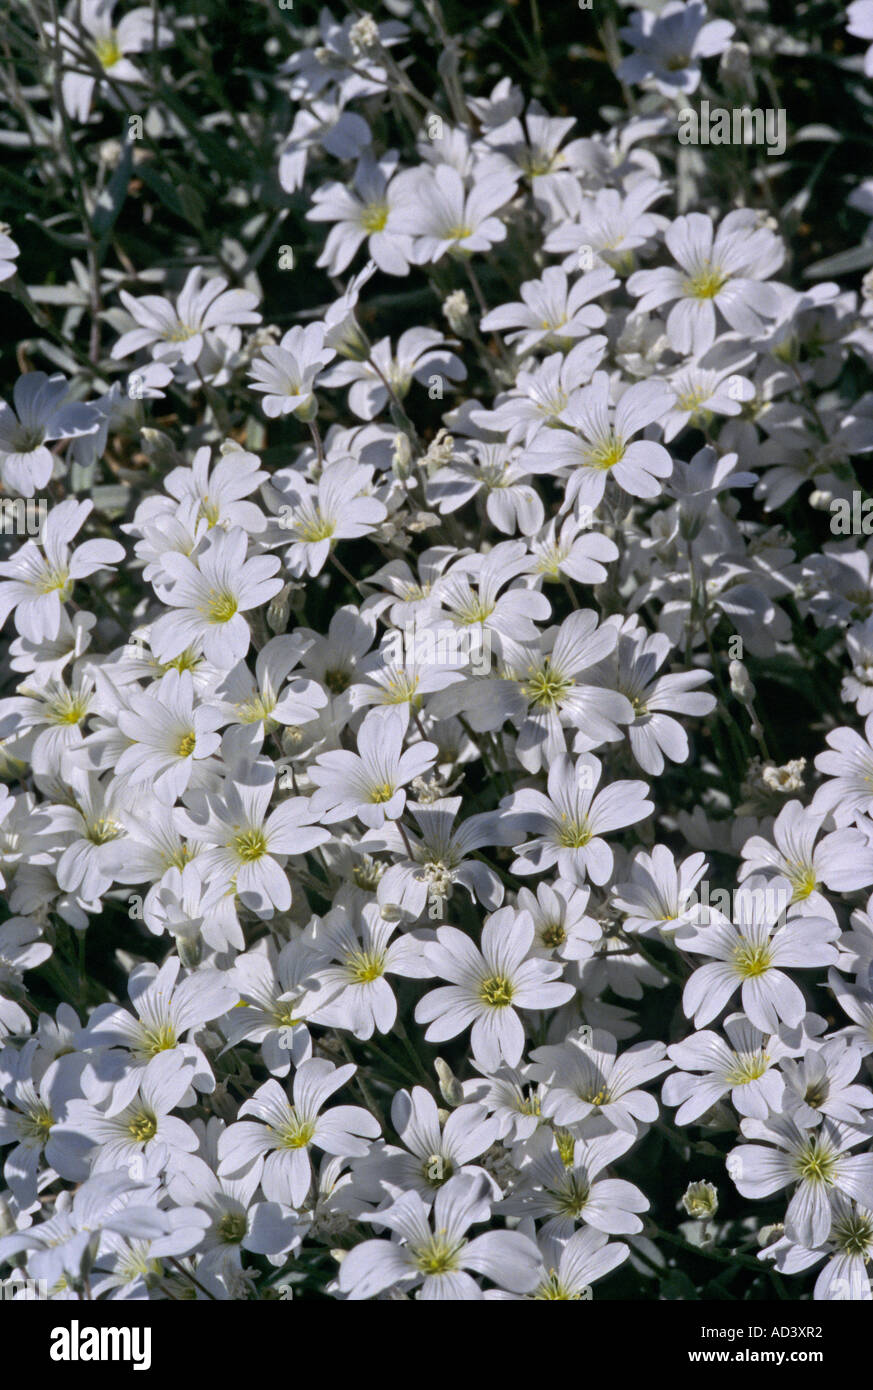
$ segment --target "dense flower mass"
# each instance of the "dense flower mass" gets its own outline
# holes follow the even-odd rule
[[[873,442],[873,182],[835,152],[870,120],[873,4],[818,6],[815,32],[783,36],[768,11],[705,0],[596,1],[566,21],[527,7],[385,0],[384,14],[256,5],[207,23],[207,8],[41,1],[12,13],[4,39],[0,275],[5,324],[0,440],[0,1279],[38,1280],[56,1300],[873,1299],[873,500],[866,495]],[[846,132],[802,101],[835,67],[846,86]],[[807,74],[781,88],[780,53]]]

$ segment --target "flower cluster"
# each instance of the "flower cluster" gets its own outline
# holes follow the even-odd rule
[[[873,529],[860,475],[873,448],[873,283],[838,284],[873,262],[869,239],[816,277],[796,249],[816,217],[816,176],[797,191],[795,165],[680,144],[676,113],[702,93],[739,92],[771,27],[755,14],[744,29],[694,0],[635,8],[603,41],[624,106],[593,131],[512,77],[467,62],[437,3],[321,20],[290,42],[273,14],[228,99],[201,18],[90,0],[10,26],[22,44],[10,165],[32,171],[39,211],[0,233],[0,288],[23,333],[0,418],[0,618],[5,669],[0,724],[0,1274],[41,1280],[54,1300],[102,1299],[587,1299],[683,1297],[712,1260],[707,1297],[873,1298]],[[852,82],[870,74],[873,5],[857,0],[839,30]],[[55,264],[43,280],[27,222],[44,222]],[[848,188],[853,218],[873,217],[870,181]],[[194,120],[197,96],[220,110]]]

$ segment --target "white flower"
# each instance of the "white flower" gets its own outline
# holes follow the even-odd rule
[[[280,563],[275,557],[263,555],[246,558],[248,542],[245,532],[238,526],[229,531],[213,530],[205,546],[192,558],[177,552],[168,552],[162,558],[163,580],[154,584],[159,596],[173,611],[158,619],[151,629],[151,645],[160,662],[169,662],[190,647],[203,651],[208,661],[226,669],[245,656],[252,638],[243,613],[262,605],[282,588],[282,580],[275,576]]]
[[[455,1036],[472,1024],[471,1043],[476,1058],[489,1072],[497,1069],[502,1061],[513,1067],[520,1061],[524,1046],[524,1027],[516,1010],[552,1008],[573,997],[574,986],[558,982],[563,965],[529,955],[533,941],[533,921],[527,912],[504,908],[491,915],[483,925],[480,949],[461,931],[453,927],[438,928],[436,943],[425,947],[425,956],[434,973],[453,983],[427,994],[416,1007],[416,1021],[430,1024],[425,1035],[428,1040],[441,1041]]]
[[[824,918],[805,916],[785,920],[785,912],[792,895],[791,884],[781,877],[752,876],[734,895],[733,922],[709,910],[716,919],[712,925],[680,928],[675,939],[682,950],[711,957],[712,963],[698,967],[685,986],[682,1006],[698,1027],[717,1017],[737,989],[741,987],[743,1008],[754,1025],[765,1032],[776,1032],[782,1019],[792,1027],[800,1022],[807,1008],[801,991],[782,967],[807,968],[836,961],[835,939],[839,933],[838,926]]]
[[[278,345],[268,345],[261,349],[263,356],[253,359],[251,373],[254,380],[251,390],[264,393],[263,408],[269,419],[294,413],[304,420],[315,418],[317,407],[313,392],[316,380],[322,370],[336,355],[335,349],[325,345],[325,324],[313,323],[304,328],[295,326],[284,334]]]
[[[333,387],[350,385],[348,400],[350,409],[362,420],[372,420],[385,408],[391,393],[401,401],[406,398],[414,381],[430,387],[436,382],[444,389],[448,383],[465,379],[467,374],[464,364],[454,352],[450,351],[442,334],[432,329],[413,328],[400,335],[393,353],[389,338],[380,339],[369,351],[366,358],[338,363],[322,379],[322,385]]]
[[[866,718],[863,738],[853,729],[842,727],[832,731],[825,737],[830,750],[816,756],[815,767],[827,776],[827,780],[816,791],[812,806],[813,814],[824,816],[831,813],[838,827],[851,825],[860,814],[869,814],[873,805],[873,713]]]
[[[398,923],[384,918],[377,904],[370,902],[350,901],[341,895],[328,915],[310,926],[307,937],[316,961],[320,980],[332,995],[319,1010],[317,1017],[320,1023],[349,1030],[359,1039],[369,1039],[374,1032],[389,1033],[397,1019],[397,1001],[386,975],[393,974],[415,978],[431,974],[423,958],[422,943],[408,934],[391,941]]]
[[[81,0],[70,18],[62,17],[58,24],[47,23],[44,27],[52,47],[59,45],[61,58],[61,87],[65,108],[74,119],[83,122],[88,120],[95,86],[101,94],[108,93],[116,105],[115,93],[105,80],[83,70],[87,66],[82,50],[90,54],[95,65],[116,84],[142,84],[145,74],[127,55],[147,52],[157,47],[164,47],[172,42],[172,32],[149,6],[137,7],[127,13],[116,23],[113,14],[116,0]]]
[[[95,433],[99,426],[99,418],[93,406],[69,400],[70,384],[60,372],[49,377],[43,372],[30,372],[18,378],[13,389],[14,408],[0,400],[0,472],[4,486],[11,492],[30,498],[50,481],[54,464],[52,453],[46,446],[49,442]]]
[[[657,91],[668,97],[697,90],[701,75],[699,60],[725,51],[735,31],[733,24],[725,20],[709,20],[706,6],[699,0],[670,0],[655,13],[650,10],[635,10],[631,17],[631,24],[620,31],[620,36],[634,48],[634,54],[620,62],[617,75],[624,81],[637,83],[650,80]]]
[[[630,1148],[634,1136],[618,1129],[589,1139],[576,1139],[565,1130],[559,1140],[549,1128],[540,1128],[526,1148],[521,1185],[501,1206],[507,1214],[546,1218],[539,1234],[562,1241],[569,1240],[579,1222],[608,1234],[635,1234],[644,1229],[637,1213],[648,1211],[649,1202],[638,1187],[625,1180],[599,1176],[607,1167]]]
[[[153,356],[171,365],[179,360],[188,365],[195,363],[203,350],[208,332],[220,326],[259,323],[262,315],[255,310],[257,296],[247,291],[228,288],[228,281],[221,277],[212,277],[201,286],[202,269],[193,267],[175,301],[153,295],[137,299],[124,290],[120,292],[121,301],[138,326],[123,334],[113,346],[112,355],[116,360],[126,357],[145,347],[151,347]]]
[[[596,792],[602,771],[601,761],[591,754],[582,754],[574,763],[565,752],[552,761],[548,777],[548,794],[525,788],[505,799],[503,806],[518,832],[513,870],[522,874],[540,873],[556,864],[560,877],[572,883],[583,884],[587,875],[597,884],[605,883],[612,873],[613,853],[602,835],[642,820],[654,810],[653,803],[645,799],[649,785],[639,781],[616,781]],[[535,839],[522,843],[523,832],[534,833]]]
[[[0,229],[0,284],[16,274],[17,268],[15,261],[20,253],[20,249],[15,241],[7,234],[7,230]]]
[[[182,831],[204,846],[197,864],[206,883],[214,876],[223,884],[232,885],[243,904],[265,918],[271,916],[273,908],[286,912],[291,903],[291,887],[283,865],[288,855],[303,854],[329,839],[329,832],[311,824],[316,814],[307,798],[291,797],[269,811],[276,778],[270,761],[261,759],[250,765],[239,765],[220,793],[207,793],[186,812],[180,811],[176,820]]]
[[[742,847],[742,863],[738,875],[740,882],[754,872],[769,870],[787,878],[793,887],[792,904],[799,905],[802,912],[825,916],[832,910],[817,886],[822,883],[833,892],[850,892],[873,884],[873,848],[862,830],[844,828],[826,835],[816,844],[826,816],[804,808],[799,801],[791,800],[783,806],[773,825],[771,833],[775,846],[762,836],[753,836]]]
[[[626,913],[625,930],[644,934],[671,933],[681,926],[698,919],[699,911],[695,889],[708,868],[704,853],[692,854],[677,867],[672,852],[664,845],[656,843],[650,854],[640,850],[634,852],[630,868],[632,880],[617,883],[612,894],[612,902],[621,912]]]
[[[703,353],[714,344],[716,334],[718,309],[729,326],[744,337],[754,337],[763,331],[766,319],[778,316],[783,301],[780,287],[764,282],[782,263],[785,251],[779,238],[766,228],[757,225],[755,214],[749,209],[739,209],[726,215],[716,232],[711,218],[697,211],[677,218],[664,235],[667,247],[681,269],[665,268],[638,271],[628,279],[629,293],[639,296],[638,310],[648,312],[673,303],[667,319],[667,332],[671,347],[679,353]]]
[[[387,510],[383,502],[366,491],[372,479],[372,470],[351,460],[329,463],[315,483],[311,483],[300,474],[289,470],[273,476],[273,483],[280,500],[280,527],[289,534],[291,542],[286,553],[287,568],[294,575],[316,575],[322,570],[336,542],[342,539],[355,539],[368,534],[387,516]]]
[[[604,309],[590,302],[617,287],[618,281],[609,269],[600,269],[581,276],[570,287],[566,273],[558,267],[548,267],[539,280],[521,284],[521,303],[508,304],[492,311],[480,321],[482,330],[501,331],[518,326],[517,330],[507,334],[507,343],[515,344],[517,352],[524,353],[546,344],[569,345],[574,339],[584,337],[593,329],[602,327],[606,320]]]
[[[516,193],[517,177],[507,170],[495,170],[474,180],[470,191],[465,190],[464,181],[456,169],[447,164],[439,164],[432,170],[424,168],[409,170],[397,176],[393,184],[395,229],[414,238],[412,260],[418,264],[437,261],[448,252],[472,253],[486,251],[506,238],[506,227],[496,215]]]
[[[408,721],[408,711],[399,707],[388,707],[383,710],[369,712],[360,726],[357,737],[358,753],[345,750],[332,751],[318,755],[310,774],[318,790],[313,798],[313,813],[329,824],[357,817],[369,828],[379,829],[385,820],[395,820],[402,816],[406,801],[406,785],[422,775],[433,765],[438,750],[432,742],[420,741],[403,750]]]
[[[136,1084],[132,1098],[94,1104],[86,1100],[70,1100],[66,1118],[57,1125],[53,1136],[65,1155],[77,1153],[83,1137],[92,1146],[91,1172],[95,1174],[122,1169],[139,1178],[150,1180],[177,1166],[183,1155],[197,1148],[196,1135],[187,1123],[172,1113],[181,1103],[191,1084],[193,1068],[178,1050],[159,1053],[150,1066],[135,1074]]]
[[[739,1114],[763,1119],[779,1110],[785,1084],[775,1066],[788,1049],[779,1037],[765,1035],[742,1014],[732,1014],[725,1019],[723,1027],[728,1039],[713,1031],[701,1031],[667,1047],[667,1055],[677,1069],[664,1081],[662,1097],[665,1104],[679,1107],[676,1117],[677,1124],[693,1123],[710,1110],[729,1092],[732,1104]]]
[[[420,1285],[420,1300],[480,1301],[484,1295],[472,1274],[484,1275],[501,1288],[522,1293],[535,1287],[540,1259],[533,1241],[516,1231],[490,1231],[471,1240],[465,1234],[470,1225],[487,1220],[491,1210],[484,1181],[460,1173],[441,1188],[435,1199],[432,1229],[425,1204],[416,1192],[408,1191],[389,1208],[378,1212],[378,1223],[396,1232],[398,1241],[370,1240],[355,1246],[340,1265],[339,1289],[353,1300],[372,1298],[396,1284],[406,1291]]]
[[[367,1153],[365,1138],[375,1138],[381,1130],[377,1119],[362,1107],[343,1105],[322,1111],[327,1099],[348,1082],[357,1069],[351,1064],[339,1067],[321,1058],[304,1061],[295,1072],[291,1102],[277,1081],[269,1079],[240,1109],[239,1116],[255,1116],[256,1120],[241,1120],[229,1126],[220,1138],[218,1176],[234,1178],[256,1172],[266,1198],[300,1209],[306,1197],[312,1181],[311,1146],[346,1158]]]
[[[617,1042],[608,1032],[597,1030],[587,1034],[569,1034],[563,1045],[540,1047],[532,1051],[531,1077],[543,1086],[542,1115],[562,1127],[574,1126],[592,1115],[600,1116],[613,1127],[635,1135],[638,1131],[637,1121],[652,1123],[658,1116],[657,1100],[639,1088],[671,1067],[661,1043],[637,1044],[617,1056]]]
[[[673,397],[668,387],[658,382],[639,382],[627,388],[613,409],[609,406],[610,382],[607,372],[596,372],[591,383],[573,396],[562,414],[562,422],[569,428],[545,432],[539,435],[532,448],[533,455],[548,455],[553,465],[572,469],[565,492],[563,510],[571,507],[595,509],[601,502],[609,478],[630,495],[646,498],[656,497],[661,491],[661,479],[669,477],[673,467],[672,459],[663,446],[648,440],[633,440],[634,436],[652,423],[663,419],[671,408]]]
[[[216,731],[224,721],[220,710],[205,704],[195,705],[193,684],[190,672],[171,669],[147,691],[129,695],[129,708],[118,712],[119,729],[133,742],[116,763],[116,774],[128,777],[131,787],[148,781],[157,799],[172,804],[182,795],[188,785],[196,761],[207,758],[218,750],[221,738]]]
[[[866,1135],[857,1129],[825,1118],[817,1129],[803,1129],[789,1116],[771,1115],[767,1120],[748,1118],[741,1121],[742,1132],[747,1138],[764,1142],[738,1145],[728,1157],[727,1167],[740,1193],[746,1197],[761,1198],[792,1185],[797,1184],[785,1215],[785,1234],[790,1240],[811,1248],[819,1247],[830,1235],[836,1197],[842,1195],[855,1199],[866,1207],[873,1206],[873,1154],[850,1155],[847,1151],[864,1141]]]
[[[113,540],[94,539],[72,549],[70,544],[93,509],[93,501],[78,502],[71,498],[51,508],[38,543],[29,540],[7,561],[0,563],[0,614],[4,620],[11,610],[15,610],[16,626],[23,636],[35,642],[56,638],[61,631],[62,604],[71,598],[76,581],[119,562],[124,558],[124,548]]]
[[[856,37],[868,40],[873,40],[873,3],[869,0],[855,0],[848,6],[847,13],[848,21],[847,32]],[[873,76],[873,43],[864,55],[864,72],[868,78]]]
[[[621,1241],[610,1242],[607,1235],[591,1227],[585,1227],[577,1230],[564,1242],[542,1235],[539,1242],[542,1255],[542,1263],[539,1282],[531,1292],[520,1297],[536,1301],[577,1301],[592,1298],[591,1284],[607,1275],[627,1259],[630,1253],[629,1247]],[[505,1299],[512,1295],[494,1293],[489,1296]]]
[[[351,188],[339,183],[327,184],[316,191],[313,207],[306,216],[311,220],[335,222],[317,263],[328,268],[331,275],[339,275],[350,263],[362,242],[366,239],[368,255],[383,272],[400,276],[408,274],[411,239],[393,230],[393,214],[395,202],[391,180],[397,168],[398,156],[392,150],[379,162],[366,150],[360,157]]]
[[[201,1048],[183,1036],[221,1015],[235,1003],[235,990],[222,972],[202,969],[179,980],[181,961],[171,956],[159,970],[152,964],[139,965],[130,975],[128,989],[137,1017],[115,1004],[98,1005],[78,1040],[80,1047],[97,1050],[113,1049],[111,1056],[92,1063],[99,1082],[107,1084],[112,1075],[108,1061],[123,1059],[123,1071],[111,1086],[112,1112],[129,1104],[146,1077],[162,1068],[160,1060],[170,1053],[191,1065],[190,1084],[203,1093],[213,1091],[215,1083],[212,1070]],[[92,1082],[89,1093],[93,1099],[97,1088]]]

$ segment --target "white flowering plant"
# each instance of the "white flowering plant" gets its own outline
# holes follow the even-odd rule
[[[125,0],[22,0],[3,21],[0,343],[0,1277],[43,1280],[50,1300],[870,1300],[873,1233],[873,495],[867,496],[873,437],[873,181],[857,171],[872,138],[873,3],[821,3],[786,30],[768,0],[604,0],[556,5],[405,0],[336,12],[304,3],[131,5]]]

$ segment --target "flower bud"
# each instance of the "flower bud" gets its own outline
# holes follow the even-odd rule
[[[730,661],[729,666],[730,687],[733,694],[745,704],[755,699],[755,689],[744,663],[735,659]]]
[[[281,590],[269,601],[266,612],[266,622],[273,633],[284,633],[287,629],[292,603],[292,584],[285,584]]]
[[[705,1221],[715,1216],[718,1209],[718,1196],[716,1188],[709,1181],[697,1181],[689,1184],[682,1198],[682,1204],[685,1210],[693,1219]]]
[[[434,1065],[439,1081],[440,1093],[449,1106],[456,1106],[461,1104],[464,1098],[462,1086],[455,1076],[448,1065],[443,1059],[439,1057],[435,1059]]]
[[[447,321],[452,332],[460,336],[464,336],[469,333],[472,327],[469,302],[464,290],[457,290],[449,294],[442,306],[442,312]]]

